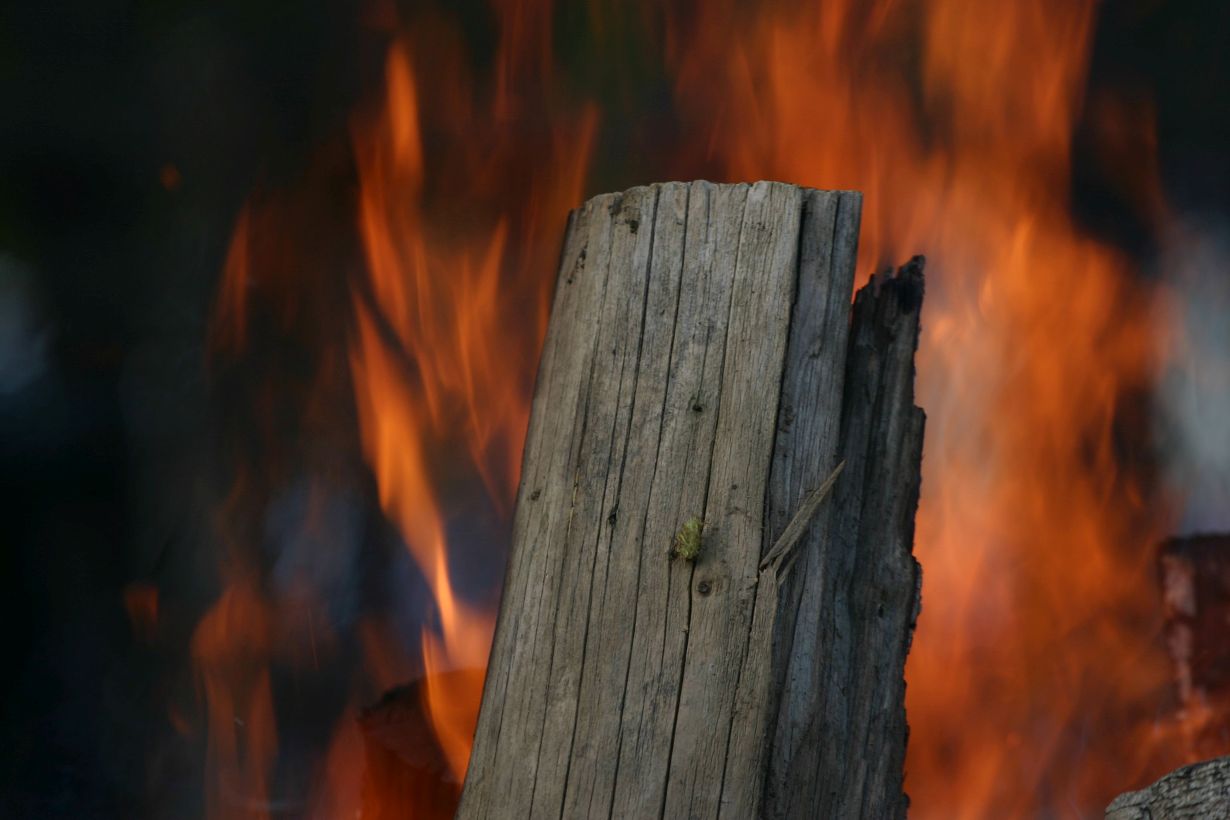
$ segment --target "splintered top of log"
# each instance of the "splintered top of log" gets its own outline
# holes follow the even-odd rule
[[[904,812],[901,769],[905,742],[902,671],[917,606],[917,568],[910,553],[923,419],[913,404],[913,355],[917,339],[921,272],[887,280],[851,304],[861,196],[774,183],[724,185],[696,182],[654,185],[593,198],[570,215],[527,435],[510,558],[460,817],[615,817],[898,816]],[[789,550],[765,557],[806,503],[814,506],[791,531]],[[847,464],[828,492],[817,492],[844,459]]]

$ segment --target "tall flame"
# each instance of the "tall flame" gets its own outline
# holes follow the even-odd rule
[[[356,126],[355,144],[360,183],[359,222],[370,278],[355,289],[353,301],[359,328],[350,354],[364,450],[376,476],[382,508],[398,528],[433,593],[440,629],[422,634],[425,710],[454,778],[460,783],[466,770],[493,625],[492,609],[468,604],[455,590],[449,563],[448,537],[438,491],[444,473],[468,468],[479,475],[492,501],[506,507],[516,484],[521,444],[528,421],[528,378],[545,328],[551,248],[557,227],[551,223],[580,197],[593,119],[587,116],[550,140],[570,158],[541,177],[532,170],[528,179],[509,178],[522,170],[497,162],[507,145],[486,146],[475,136],[519,115],[514,82],[521,60],[539,57],[515,53],[513,39],[501,53],[502,74],[488,111],[467,110],[468,88],[444,89],[461,111],[449,125],[463,142],[457,175],[442,182],[466,188],[448,192],[451,208],[465,202],[479,211],[457,215],[455,222],[430,218],[416,79],[408,43],[399,41],[390,49],[386,69],[386,104],[378,119]],[[521,239],[513,251],[506,240],[515,219],[504,210],[506,184],[529,184],[515,226]],[[466,670],[469,676],[442,683],[446,671]],[[480,208],[493,206],[494,216],[486,217]]]
[[[1096,4],[1053,0],[990,4],[971,0],[928,0],[906,15],[900,2],[829,2],[741,18],[712,4],[678,36],[678,101],[696,121],[710,120],[708,144],[731,178],[780,178],[820,187],[866,191],[860,257],[872,267],[919,250],[932,257],[929,300],[919,358],[920,402],[929,416],[916,550],[924,571],[923,612],[907,669],[910,740],[907,774],[914,814],[949,817],[1021,816],[1095,809],[1164,761],[1179,762],[1182,751],[1154,724],[1148,711],[1167,674],[1152,644],[1156,607],[1151,557],[1165,520],[1147,506],[1140,481],[1120,468],[1134,443],[1116,439],[1131,398],[1149,389],[1157,333],[1152,294],[1117,251],[1083,234],[1069,215],[1070,143],[1084,92]]]
[[[932,276],[919,360],[920,401],[929,415],[916,551],[924,567],[924,610],[908,666],[909,790],[919,817],[1028,816],[1096,811],[1113,794],[1184,760],[1183,744],[1152,712],[1168,672],[1156,647],[1151,548],[1169,523],[1132,464],[1142,443],[1124,435],[1157,370],[1155,295],[1120,252],[1083,232],[1069,214],[1072,133],[1083,106],[1096,9],[1095,0],[767,0],[754,8],[735,0],[641,4],[634,10],[590,0],[585,19],[594,51],[623,60],[613,41],[631,34],[671,77],[674,109],[643,164],[690,176],[699,170],[734,181],[766,178],[866,192],[860,255],[869,270],[918,251],[930,255]],[[422,706],[454,780],[464,777],[492,625],[492,607],[465,591],[454,529],[458,494],[477,491],[505,512],[514,489],[529,404],[528,385],[545,325],[547,298],[563,215],[582,198],[597,125],[594,105],[569,105],[553,50],[555,11],[548,0],[496,0],[492,5],[499,37],[486,84],[470,77],[457,31],[436,17],[420,20],[388,50],[380,111],[355,118],[352,141],[359,182],[356,222],[366,269],[349,280],[345,352],[363,453],[377,481],[380,505],[432,593],[434,618],[421,637],[421,659],[409,664],[380,655],[377,626],[364,629],[370,676],[389,686],[414,668],[423,670]],[[216,755],[250,792],[261,791],[276,740],[262,655],[275,654],[286,618],[241,572],[199,627],[193,647],[205,677]],[[218,303],[215,345],[236,352],[247,343],[253,317],[248,280],[257,275],[244,249],[261,234],[250,208],[238,223]],[[1123,184],[1155,225],[1166,218],[1151,166]],[[1148,118],[1135,109],[1110,107],[1107,128],[1148,145]],[[240,751],[229,738],[235,717],[261,730]],[[617,122],[629,95],[617,94],[607,121]],[[238,618],[249,625],[244,640],[226,639]],[[328,764],[346,770],[339,745]],[[278,282],[294,305],[294,281]]]

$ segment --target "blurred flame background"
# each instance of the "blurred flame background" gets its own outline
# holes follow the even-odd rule
[[[918,817],[1096,816],[1110,798],[1188,760],[1187,727],[1172,716],[1153,562],[1153,545],[1176,529],[1226,527],[1229,453],[1218,425],[1227,402],[1223,233],[1202,192],[1226,161],[1175,126],[1135,38],[1157,31],[1158,49],[1200,54],[1226,17],[1210,10],[1200,26],[1144,1],[1113,8],[1087,0],[793,0],[552,3],[546,0],[382,4],[326,11],[303,32],[232,9],[215,29],[186,12],[150,62],[175,65],[262,24],[279,33],[264,60],[268,97],[294,113],[262,136],[271,153],[251,190],[204,198],[214,167],[153,151],[143,211],[171,208],[175,220],[151,227],[199,237],[207,213],[228,212],[221,280],[200,273],[138,288],[207,303],[207,327],[177,353],[157,326],[201,328],[147,296],[151,321],[124,359],[122,425],[131,439],[134,493],[158,511],[140,516],[115,608],[133,642],[102,690],[152,728],[131,754],[147,782],[115,788],[117,805],[160,816],[447,816],[466,765],[494,617],[533,379],[566,212],[589,194],[662,179],[779,180],[865,192],[859,278],[920,251],[931,259],[917,387],[929,420],[916,553],[924,568],[923,611],[907,670],[910,741],[906,784]],[[382,791],[358,714],[391,688],[414,681],[422,765],[443,795]],[[218,61],[216,116],[263,122],[242,104],[244,72]],[[190,88],[171,88],[177,118],[200,118]],[[1168,135],[1196,166],[1165,160]],[[96,732],[101,738],[140,736],[130,725]],[[289,65],[314,79],[298,86],[283,77]],[[225,140],[209,156],[232,157]]]

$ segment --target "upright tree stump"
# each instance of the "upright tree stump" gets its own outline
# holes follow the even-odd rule
[[[913,364],[923,287],[920,258],[893,276],[877,277],[851,303],[861,199],[858,193],[816,191],[778,183],[728,185],[666,183],[594,198],[571,215],[533,404],[504,593],[459,817],[902,817],[905,737],[903,668],[918,608],[919,570],[911,554],[924,418],[913,404]],[[699,555],[681,558],[674,542],[702,520]]]

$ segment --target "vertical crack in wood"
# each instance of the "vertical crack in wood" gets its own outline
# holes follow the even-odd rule
[[[656,484],[662,455],[663,433],[669,395],[670,364],[674,357],[682,284],[683,257],[687,246],[687,216],[690,204],[691,186],[681,186],[683,199],[683,221],[679,245],[678,276],[673,271],[663,274],[656,259],[656,247],[651,240],[650,276],[669,276],[673,281],[674,296],[670,327],[670,341],[667,347],[666,363],[667,383],[663,390],[657,416],[658,422],[655,443],[654,464],[650,480],[650,488]],[[620,696],[619,715],[623,715],[627,702],[628,686],[631,675],[638,631],[640,624],[639,609],[635,609],[625,665],[623,683]],[[615,803],[619,784],[620,764],[623,756],[624,722],[620,719],[618,726],[611,786],[606,816],[615,817]],[[650,505],[646,504],[639,528],[641,548],[637,557],[637,571],[634,600],[640,600],[645,557],[645,542],[648,529]],[[659,190],[659,200],[655,208],[654,228],[656,237],[658,216],[662,194]],[[662,186],[674,193],[674,186]],[[667,214],[662,217],[668,220],[671,215]]]
[[[613,502],[608,499],[616,458],[623,464],[628,445],[628,432],[635,393],[625,390],[631,347],[638,351],[632,358],[638,360],[643,329],[644,292],[648,286],[644,275],[639,275],[638,257],[642,240],[638,236],[640,219],[625,215],[630,211],[641,217],[647,196],[656,199],[656,190],[641,188],[629,191],[611,206],[613,237],[607,263],[607,281],[614,280],[617,298],[611,315],[604,311],[598,335],[600,339],[611,338],[611,355],[619,367],[618,379],[613,379],[599,366],[593,367],[593,376],[602,388],[600,408],[612,403],[609,431],[596,442],[595,464],[581,465],[589,468],[578,474],[578,488],[595,482],[595,472],[601,482],[601,492],[594,493],[590,487],[580,501],[597,512],[596,516],[586,514],[583,526],[593,526],[594,533],[592,542],[582,530],[588,560],[589,592],[583,599],[573,596],[572,612],[583,617],[578,650],[572,643],[563,665],[566,669],[577,665],[575,683],[568,682],[562,693],[565,699],[560,711],[571,708],[571,719],[561,715],[565,721],[558,731],[569,737],[566,745],[557,737],[566,754],[553,765],[563,768],[562,776],[552,776],[552,788],[558,788],[559,813],[563,814],[568,794],[567,785],[575,755],[575,740],[582,708],[582,693],[585,689],[590,630],[596,607],[601,615],[601,601],[595,602],[602,543],[606,540],[608,547],[602,581],[605,586],[609,567],[609,527],[602,526]],[[563,543],[566,551],[573,540],[571,528]],[[565,641],[572,627],[567,618],[563,625]],[[638,362],[633,360],[631,380],[635,383]],[[568,680],[566,675],[555,676],[553,667],[552,678]],[[623,423],[624,435],[616,435]],[[636,336],[636,345],[632,344],[631,334]],[[608,318],[611,326],[603,331]]]
[[[561,816],[574,816],[579,808],[568,809],[573,764],[576,759],[574,752],[576,734],[582,722],[582,711],[587,685],[586,669],[597,663],[599,674],[606,655],[617,650],[604,645],[604,638],[612,637],[604,631],[598,635],[598,659],[591,658],[589,636],[591,623],[597,615],[599,628],[605,625],[607,596],[611,586],[611,562],[616,547],[617,514],[628,456],[631,449],[633,423],[636,417],[648,305],[650,296],[654,237],[659,191],[658,185],[649,188],[650,226],[643,271],[637,271],[639,265],[635,255],[631,261],[633,280],[643,282],[636,342],[636,349],[631,372],[631,387],[623,438],[612,437],[612,447],[621,446],[620,465],[616,476],[613,498],[608,504],[608,487],[609,471],[604,478],[599,520],[607,525],[598,527],[595,539],[595,554],[602,552],[601,545],[605,538],[606,544],[602,596],[597,601],[596,612],[592,585],[598,582],[596,570],[591,580],[590,604],[586,614],[586,625],[581,654],[581,674],[578,684],[578,695],[561,800]],[[626,355],[621,362],[621,371],[616,396],[625,395]],[[640,219],[635,219],[637,226],[632,228],[633,235],[639,230]],[[643,208],[637,210],[637,216],[643,216]],[[592,780],[590,811],[592,815]],[[630,228],[634,218],[629,217]],[[600,689],[596,697],[603,695]]]
[[[742,678],[751,624],[756,612],[756,571],[763,535],[763,505],[777,414],[778,382],[785,355],[802,197],[800,189],[773,183],[756,183],[749,192],[738,247],[714,458],[711,469],[713,488],[706,506],[706,556],[696,571],[712,573],[712,595],[697,586],[693,591],[693,614],[680,710],[680,731],[691,741],[682,754],[677,744],[672,760],[667,816],[692,812],[709,817],[720,813],[732,737],[742,737],[748,712]],[[699,638],[701,653],[692,651]]]
[[[695,601],[693,593],[693,582],[696,572],[696,563],[688,562],[688,583],[684,590],[688,606],[684,630],[685,636],[679,667],[678,683],[666,769],[660,818],[665,817],[671,789],[671,773],[674,769],[674,765],[679,718],[682,710],[678,707],[683,699]],[[735,302],[734,298],[739,256],[748,206],[749,186],[741,185],[735,188],[742,194],[738,220],[732,233],[736,238],[734,261],[730,267],[731,273],[730,296],[723,328],[724,334],[718,368],[713,415],[720,421],[723,404],[722,399],[725,392],[725,378],[727,358],[730,347],[730,336]],[[712,482],[714,457],[717,445],[718,427],[716,423],[709,444],[704,490],[700,502],[701,509],[708,511]],[[715,222],[712,207],[707,214],[707,229]],[[705,353],[707,361],[708,348]]]

